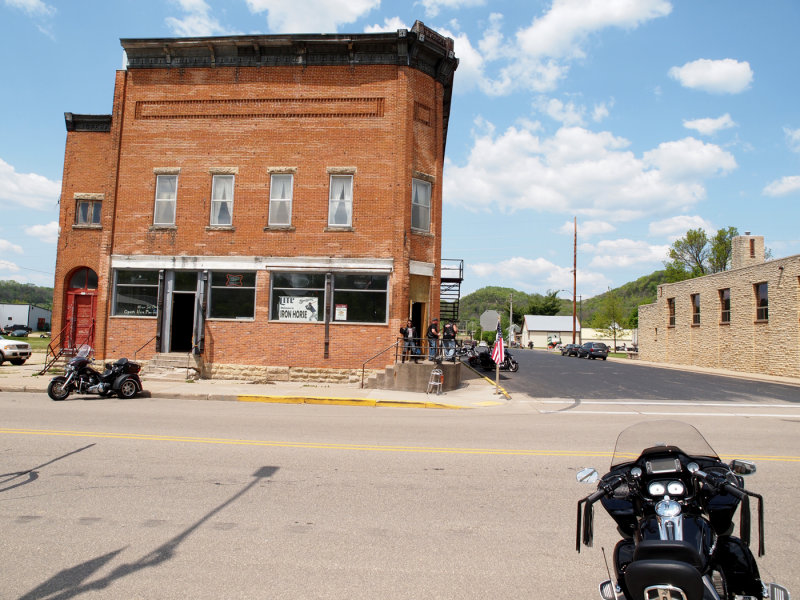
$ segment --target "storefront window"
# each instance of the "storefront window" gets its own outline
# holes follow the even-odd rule
[[[333,313],[332,320],[337,321],[365,323],[385,323],[387,316],[387,297],[388,275],[360,274],[334,274]]]
[[[280,272],[272,274],[270,314],[270,319],[280,321],[309,322],[318,322],[324,320],[323,315],[325,304],[325,274],[319,273],[301,273]]]
[[[158,287],[158,271],[144,271],[118,270],[116,274],[114,293],[114,299],[113,314],[117,316],[134,316],[155,317],[157,313]]]
[[[253,319],[255,315],[255,292],[256,272],[241,272],[235,273],[223,271],[211,272],[211,285],[209,297],[209,318],[228,319]]]

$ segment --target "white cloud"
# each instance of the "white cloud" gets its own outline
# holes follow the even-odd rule
[[[484,92],[490,95],[506,95],[517,89],[526,89],[541,93],[552,92],[566,75],[571,62],[583,58],[586,54],[584,47],[592,34],[610,27],[629,29],[635,28],[650,20],[668,15],[673,8],[668,0],[554,0],[549,10],[541,16],[534,19],[530,25],[517,31],[512,41],[506,41],[500,30],[501,16],[494,13],[479,45],[486,61],[504,61],[497,74],[484,80],[481,86]]]
[[[655,236],[665,237],[672,241],[684,236],[689,229],[702,229],[706,231],[713,231],[714,229],[711,223],[705,219],[697,215],[680,215],[650,223],[649,228],[649,235]]]
[[[598,123],[605,119],[609,116],[610,112],[610,107],[613,107],[614,102],[613,100],[608,103],[604,103],[596,104],[593,109],[592,114],[592,120]]]
[[[578,234],[579,238],[584,238],[609,233],[617,230],[612,224],[602,221],[585,220],[577,223]],[[572,221],[567,221],[559,228],[558,232],[563,234],[574,235],[575,223]]]
[[[458,166],[446,159],[444,201],[470,211],[499,210],[505,212],[528,209],[573,215],[596,221],[623,222],[653,214],[682,212],[705,197],[704,179],[726,173],[737,167],[733,156],[713,144],[706,144],[692,138],[663,144],[639,157],[628,149],[629,142],[608,132],[594,132],[578,127],[562,127],[551,138],[541,137],[536,123],[520,123],[498,135],[490,123],[478,120],[474,133],[474,144],[466,163]]]
[[[9,252],[14,252],[18,254],[23,254],[23,249],[18,245],[8,241],[9,240],[0,239],[0,254],[6,254]]]
[[[15,206],[19,206],[36,209],[42,209],[55,206],[61,190],[61,181],[52,181],[43,176],[32,173],[25,174],[16,172],[13,166],[0,159],[0,203]]]
[[[467,7],[481,6],[485,4],[485,0],[420,0],[414,4],[417,5],[422,5],[425,9],[426,16],[433,17],[437,16],[442,9],[451,10],[458,10]]]
[[[480,263],[468,266],[468,270],[481,278],[486,278],[493,281],[502,280],[507,280],[518,289],[542,293],[548,290],[571,289],[573,280],[572,267],[561,267],[544,258],[536,258],[514,257],[498,263]],[[584,294],[597,293],[606,289],[609,281],[604,275],[579,269],[578,276],[580,288]]]
[[[393,17],[384,19],[383,25],[377,24],[365,27],[364,32],[367,33],[372,33],[395,32],[400,29],[410,29],[410,27],[406,25],[402,19],[398,17]]]
[[[735,169],[737,165],[734,156],[716,145],[705,143],[694,138],[690,137],[682,140],[667,142],[660,144],[657,149],[644,153],[644,160],[672,178],[683,179],[699,179],[727,173]]]
[[[16,273],[20,271],[19,267],[14,263],[4,259],[0,259],[0,273],[5,272],[11,272]]]
[[[56,9],[40,0],[4,0],[7,6],[21,10],[30,16],[51,16],[56,13]]]
[[[276,33],[304,33],[319,32],[324,33],[337,31],[340,25],[352,23],[380,6],[380,0],[297,0],[291,3],[284,0],[246,0],[250,12],[259,14],[267,11],[267,21],[270,31]]]
[[[753,73],[748,62],[740,62],[729,58],[720,60],[699,59],[685,64],[681,67],[672,67],[669,71],[669,76],[678,81],[682,86],[717,94],[735,94],[740,93],[748,89],[753,79]]]
[[[661,263],[666,259],[669,249],[669,245],[652,245],[645,242],[626,239],[619,239],[615,240],[602,240],[593,246],[583,245],[583,252],[591,255],[592,259],[589,264],[590,267],[603,269],[612,268],[624,268],[639,264]]]
[[[59,225],[57,221],[52,221],[44,225],[36,225],[25,228],[25,233],[40,240],[45,243],[55,243],[58,241]]]
[[[218,20],[210,15],[210,6],[203,0],[173,0],[184,11],[188,13],[184,18],[166,17],[165,22],[177,37],[195,37],[221,35],[236,33],[230,31],[220,24]]]
[[[585,107],[577,105],[572,102],[565,103],[560,100],[553,98],[549,99],[543,98],[539,98],[534,102],[534,106],[540,111],[545,113],[553,119],[567,126],[578,125],[583,125],[584,121]]]
[[[762,193],[767,196],[771,196],[776,197],[789,195],[800,191],[800,176],[786,176],[778,180],[774,181],[769,184],[763,189]]]
[[[706,118],[691,120],[684,120],[683,126],[688,129],[693,129],[704,135],[710,136],[722,130],[731,128],[737,125],[731,118],[730,114],[727,113],[717,118]]]
[[[785,134],[788,147],[794,152],[800,152],[800,129],[794,129],[784,128],[784,132]]]

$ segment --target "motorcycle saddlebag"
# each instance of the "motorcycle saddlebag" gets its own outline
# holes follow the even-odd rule
[[[114,365],[120,368],[123,374],[138,374],[141,368],[138,363],[128,361],[125,357],[117,361]]]

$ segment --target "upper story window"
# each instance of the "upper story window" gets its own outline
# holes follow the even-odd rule
[[[730,323],[731,314],[730,293],[730,288],[719,290],[720,306],[721,311],[720,314],[720,323]]]
[[[756,304],[756,320],[761,321],[768,321],[768,285],[765,281],[754,285]]]
[[[411,225],[412,229],[425,232],[430,232],[431,210],[431,183],[417,179],[412,179],[412,208]]]
[[[331,227],[352,227],[353,191],[353,175],[332,174],[330,177],[329,210],[328,225]]]
[[[692,312],[692,325],[700,325],[700,294],[691,294]]]
[[[221,175],[213,175],[212,182],[211,215],[210,225],[214,226],[232,226],[234,175],[229,174]]]
[[[671,328],[675,326],[675,298],[667,298],[668,318],[668,324]]]
[[[157,175],[155,204],[153,225],[175,225],[177,191],[178,175],[174,174],[162,174]]]
[[[90,194],[80,195],[76,194],[76,211],[75,224],[83,226],[101,226],[102,194]]]
[[[268,225],[272,227],[287,227],[291,225],[293,193],[293,174],[289,173],[271,173],[270,190],[270,200]]]

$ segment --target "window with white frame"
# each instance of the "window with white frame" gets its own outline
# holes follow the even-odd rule
[[[269,216],[268,225],[276,227],[287,227],[291,225],[293,190],[293,175],[290,173],[271,173]]]
[[[430,232],[430,213],[431,183],[417,179],[412,179],[412,210],[411,225],[412,229],[425,232]]]
[[[350,227],[352,223],[353,181],[353,175],[332,175],[330,177],[329,212],[328,225],[332,227]]]
[[[211,217],[210,225],[214,226],[231,226],[232,222],[234,175],[213,175],[212,182]]]
[[[169,175],[157,175],[155,204],[153,225],[175,225],[177,191],[178,175]]]

